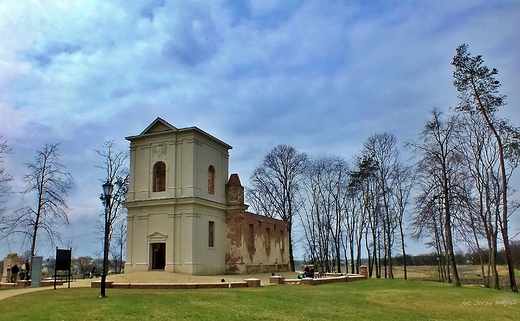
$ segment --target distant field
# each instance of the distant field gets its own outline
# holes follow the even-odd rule
[[[437,266],[407,266],[407,275],[409,280],[438,281],[439,278]],[[471,285],[482,285],[482,280],[481,276],[482,274],[481,269],[479,265],[458,265],[457,268],[462,284]],[[508,270],[506,265],[497,266],[497,268],[501,284],[501,288],[509,287]],[[394,269],[394,278],[404,278],[404,270],[402,266],[396,266]],[[517,281],[520,285],[520,271],[516,270],[515,275]]]
[[[477,287],[466,287],[458,288],[448,284],[432,282],[374,279],[364,281],[328,284],[317,286],[289,285],[278,285],[256,288],[193,290],[123,290],[107,289],[107,298],[101,299],[97,297],[99,293],[98,289],[78,288],[39,291],[10,298],[0,301],[1,320],[317,320],[520,320],[520,294],[507,291],[499,291]]]

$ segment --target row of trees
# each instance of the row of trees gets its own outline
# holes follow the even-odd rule
[[[509,199],[510,193],[509,180],[520,159],[520,131],[495,114],[505,103],[505,97],[497,92],[500,84],[495,78],[497,69],[489,70],[483,63],[481,56],[471,56],[466,45],[460,45],[452,62],[454,68],[454,85],[459,94],[460,103],[452,114],[446,115],[434,108],[417,141],[406,142],[405,146],[415,154],[414,163],[408,164],[402,160],[395,136],[389,133],[378,133],[370,136],[365,142],[360,155],[351,163],[337,156],[312,159],[289,145],[277,145],[264,159],[262,164],[251,175],[247,200],[256,211],[280,218],[289,223],[292,232],[296,217],[300,218],[307,259],[324,271],[341,271],[341,261],[346,260],[351,271],[358,273],[362,254],[368,257],[369,274],[378,277],[393,277],[392,256],[397,253],[406,258],[405,215],[411,194],[415,197],[415,207],[409,219],[414,237],[427,240],[440,260],[444,280],[460,286],[455,257],[455,247],[466,248],[479,253],[484,285],[499,287],[496,265],[499,243],[503,244],[509,272],[509,280],[512,291],[518,291],[514,274],[513,257],[511,253],[508,222],[517,205]],[[291,266],[295,268],[291,251]],[[489,252],[489,260],[483,256]]]
[[[481,252],[472,251],[468,252],[456,252],[455,259],[457,266],[462,265],[478,265],[483,257],[485,264],[490,264],[490,254],[488,250],[484,250]],[[412,255],[406,254],[406,264],[409,266],[438,266],[441,258],[437,253],[433,252],[426,254]],[[520,266],[520,241],[511,241],[510,248],[513,255],[515,268],[516,267]],[[496,263],[499,265],[507,265],[507,261],[504,249],[500,249],[497,254]],[[394,262],[396,266],[403,266],[405,262],[402,255],[394,256]]]
[[[0,242],[4,242],[13,237],[21,239],[22,243],[31,247],[26,254],[30,259],[36,255],[41,244],[52,248],[58,243],[66,243],[59,232],[59,228],[70,225],[67,200],[67,196],[74,185],[72,176],[66,169],[62,162],[59,152],[59,143],[45,145],[42,149],[37,151],[34,162],[26,164],[28,173],[21,178],[26,185],[21,192],[25,205],[17,210],[7,211],[6,198],[14,194],[9,184],[13,179],[12,175],[8,174],[3,164],[5,157],[13,152],[5,140],[0,142]],[[102,169],[106,174],[106,178],[99,180],[103,182],[108,181],[114,184],[114,189],[108,205],[109,210],[106,223],[104,211],[100,212],[94,232],[101,236],[99,239],[102,246],[104,223],[109,227],[109,248],[115,262],[123,262],[123,251],[126,240],[126,220],[123,205],[128,187],[128,151],[115,152],[113,140],[104,144],[102,150],[96,150],[97,154],[103,159],[103,164],[95,167]],[[65,247],[69,248],[72,244],[68,243]],[[100,199],[105,202],[103,194]],[[122,269],[121,265],[116,270]]]

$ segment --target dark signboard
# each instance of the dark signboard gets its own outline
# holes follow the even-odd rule
[[[56,258],[56,270],[70,270],[71,264],[71,250],[61,249],[57,249]]]

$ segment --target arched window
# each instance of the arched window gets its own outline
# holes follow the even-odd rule
[[[213,166],[211,164],[208,169],[208,192],[209,194],[214,195],[215,176],[215,170]]]
[[[166,181],[166,166],[164,162],[160,161],[156,163],[155,164],[153,168],[153,192],[158,192],[165,191]]]

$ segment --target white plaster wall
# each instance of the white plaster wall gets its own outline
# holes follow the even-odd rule
[[[127,257],[126,272],[151,270],[150,238],[158,237],[163,238],[166,243],[166,271],[193,274],[217,274],[224,273],[224,258],[226,250],[226,226],[224,221],[225,201],[225,186],[228,176],[228,146],[196,129],[173,129],[157,132],[152,129],[151,132],[128,138],[131,142],[130,153],[130,183],[126,206],[128,210]],[[166,192],[153,192],[153,165],[158,161],[163,161],[166,165]],[[215,169],[215,195],[208,194],[208,169],[211,164]],[[208,224],[210,220],[215,222],[215,248],[208,248]]]

